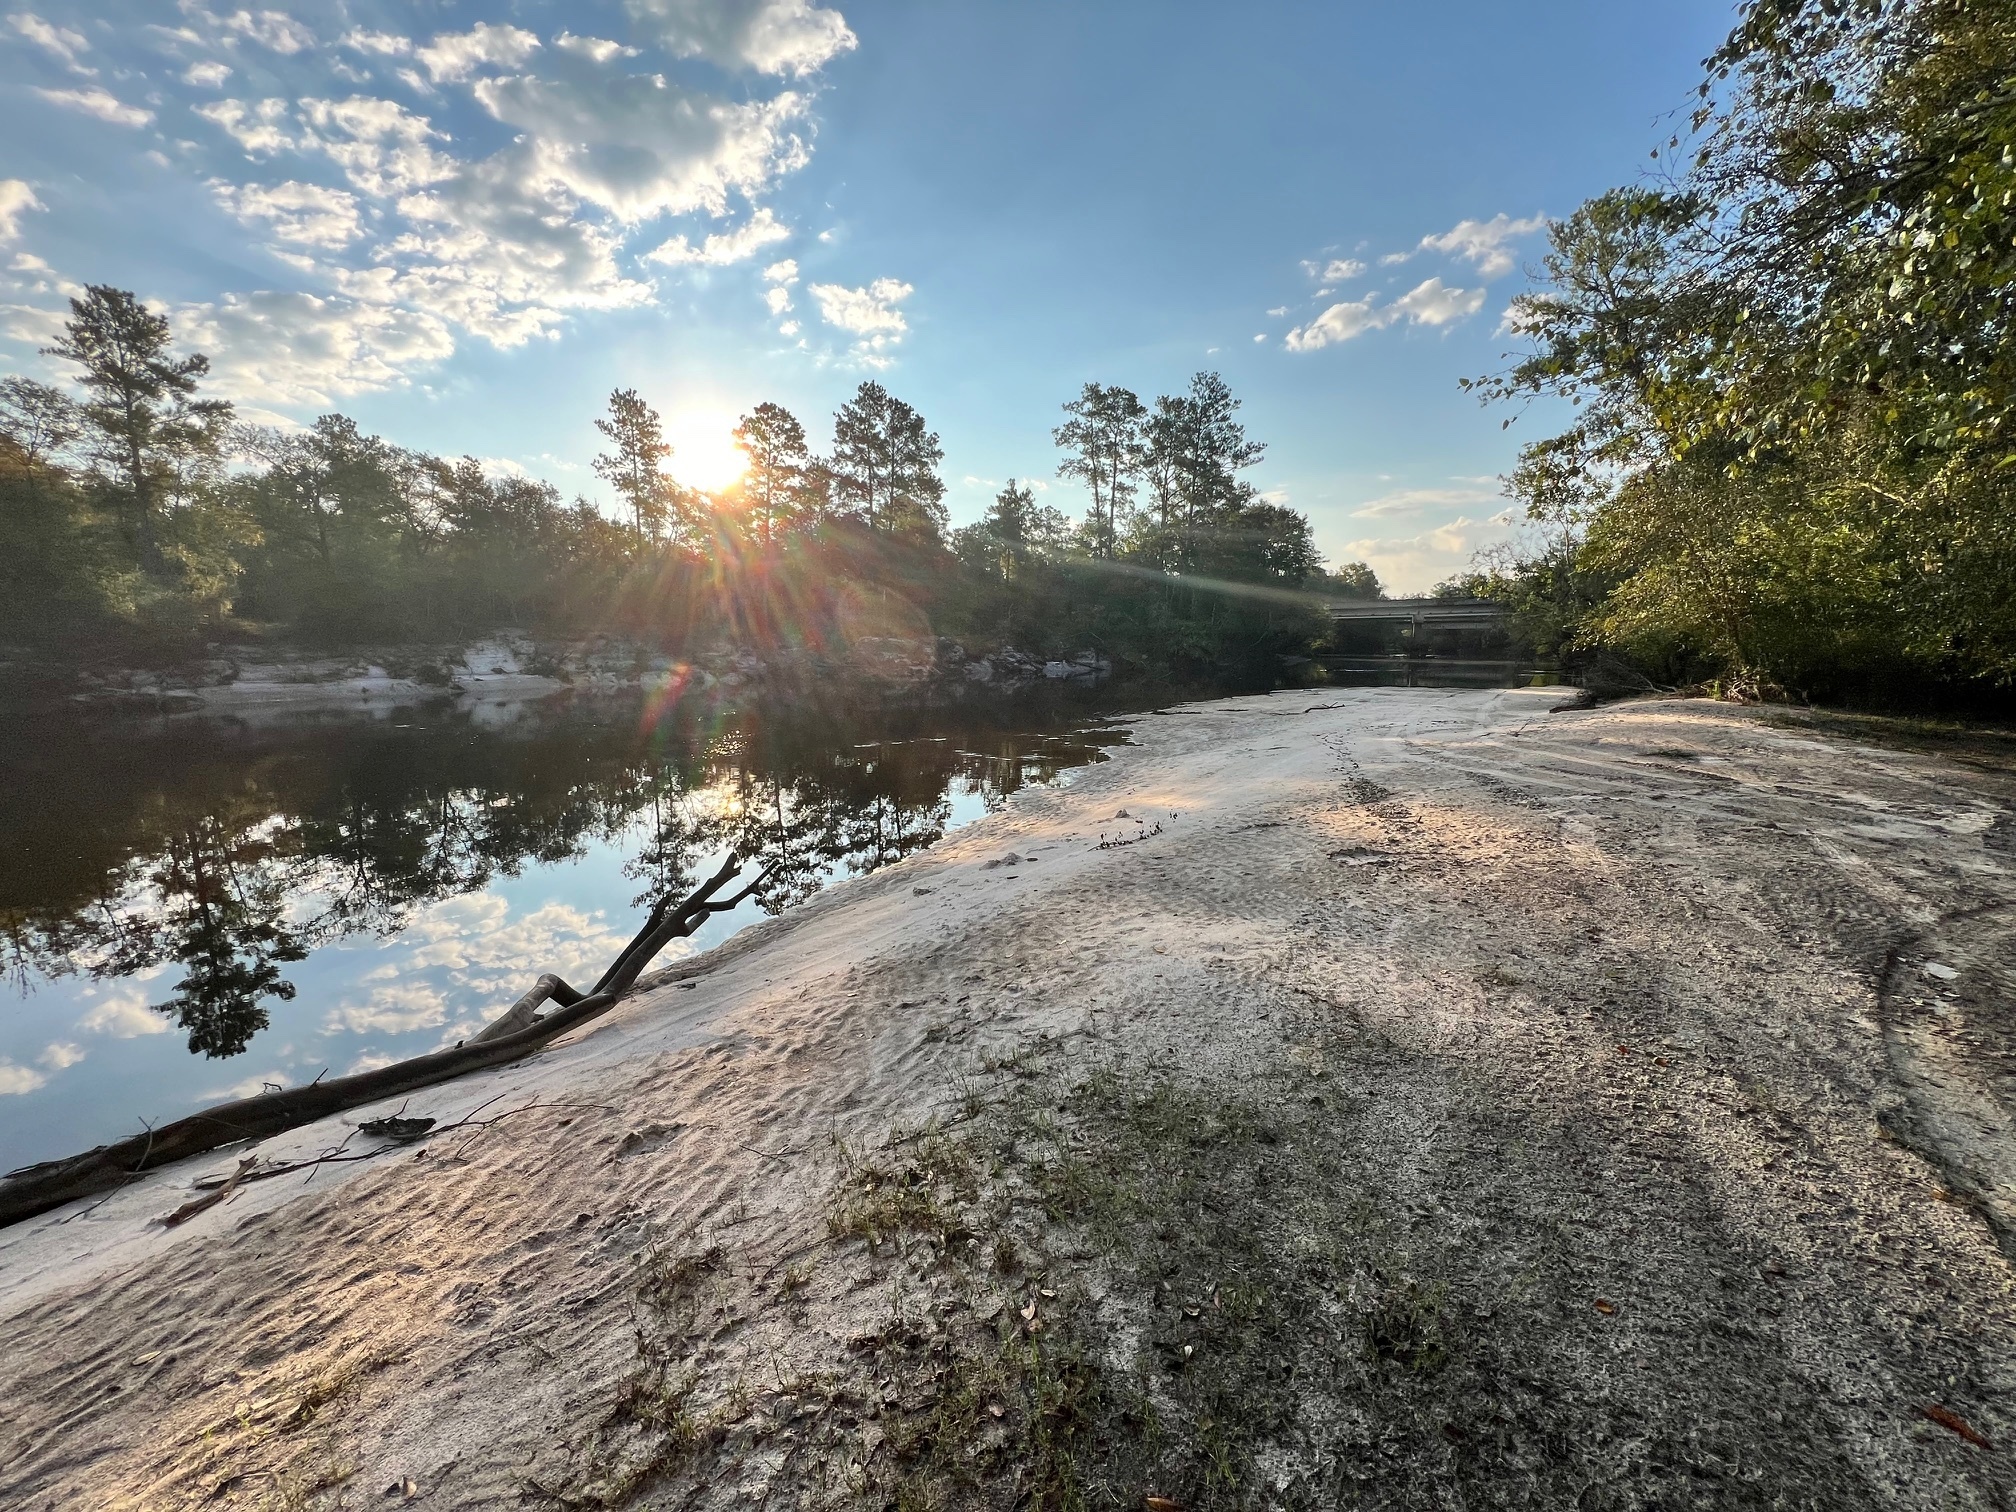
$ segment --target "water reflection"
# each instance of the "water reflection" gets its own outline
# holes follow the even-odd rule
[[[348,1069],[453,1041],[544,969],[595,976],[658,896],[687,889],[730,848],[766,870],[750,908],[775,914],[836,878],[870,871],[937,841],[951,824],[1098,755],[1114,734],[1032,733],[912,718],[875,725],[815,714],[675,715],[644,731],[636,707],[603,705],[550,712],[497,731],[442,712],[390,724],[355,718],[262,732],[220,723],[61,726],[0,760],[0,940],[16,1003],[0,1035],[0,1103],[47,1100],[61,1081],[71,1102],[102,1097],[120,1114],[97,1118],[96,1138],[122,1131],[119,1099],[74,1071],[93,1035],[128,1043],[128,1062],[197,1095],[238,1089],[175,1074],[164,1056],[171,1027],[196,1057],[230,1059],[280,1033],[276,1063],[356,1055]],[[40,1158],[42,1139],[0,1108],[0,1157]],[[337,1043],[341,1035],[376,1036],[367,1048]],[[294,1074],[280,1063],[260,1077]]]

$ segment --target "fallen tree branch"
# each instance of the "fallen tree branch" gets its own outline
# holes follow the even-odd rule
[[[0,1178],[0,1226],[22,1221],[82,1197],[113,1190],[145,1171],[240,1141],[264,1139],[352,1108],[516,1061],[614,1007],[660,950],[673,939],[690,935],[706,918],[737,906],[761,885],[763,874],[728,899],[714,897],[741,869],[733,853],[713,876],[682,900],[660,899],[637,935],[586,995],[549,973],[499,1019],[474,1038],[453,1047],[349,1076],[220,1104],[133,1137],[74,1156],[24,1167]],[[548,1000],[561,1006],[541,1018],[535,1010]]]

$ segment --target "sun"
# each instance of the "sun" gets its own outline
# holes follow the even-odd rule
[[[719,492],[738,480],[746,470],[747,458],[734,444],[732,434],[738,418],[726,409],[687,408],[665,417],[664,436],[673,449],[667,468],[680,483],[709,492]]]

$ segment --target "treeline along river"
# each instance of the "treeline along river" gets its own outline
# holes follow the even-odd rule
[[[930,844],[1030,782],[1052,782],[1124,736],[1077,719],[902,713],[659,711],[637,700],[607,700],[538,708],[414,708],[375,718],[334,715],[269,727],[201,718],[56,720],[0,757],[0,943],[8,973],[0,998],[0,1170],[84,1148],[219,1099],[378,1065],[466,1038],[546,970],[591,981],[621,948],[654,898],[687,887],[732,848],[768,873],[755,897],[687,942],[700,951],[838,879],[871,871]]]

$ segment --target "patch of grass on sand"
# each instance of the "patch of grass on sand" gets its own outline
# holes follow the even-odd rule
[[[879,1173],[871,1194],[903,1190],[939,1241],[939,1268],[960,1301],[936,1353],[916,1358],[922,1408],[893,1429],[867,1487],[907,1512],[970,1507],[1077,1508],[1142,1505],[1143,1496],[1166,1496],[1191,1509],[1244,1506],[1270,1477],[1269,1452],[1298,1433],[1313,1391],[1329,1398],[1341,1385],[1397,1391],[1443,1367],[1452,1343],[1447,1288],[1394,1252],[1339,1162],[1336,1117],[1304,1094],[1307,1071],[1287,1061],[1260,1087],[1197,1086],[1173,1074],[1099,1070],[1068,1084],[1022,1075],[982,1114],[938,1142],[967,1152]],[[843,1186],[836,1213],[855,1214],[863,1193]],[[863,1232],[856,1218],[840,1218],[835,1233]]]

